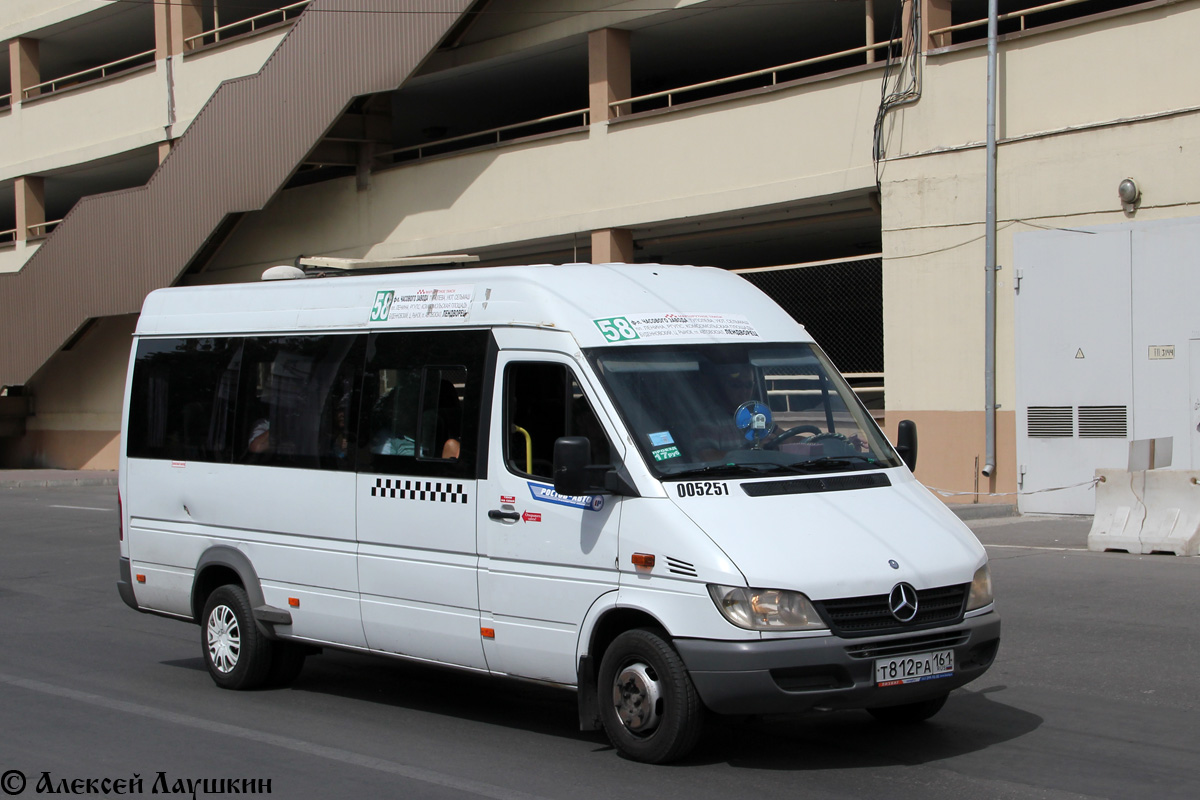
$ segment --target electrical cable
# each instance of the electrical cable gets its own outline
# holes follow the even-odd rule
[[[911,0],[910,23],[908,33],[904,35],[898,65],[894,58],[892,48],[888,47],[888,55],[881,90],[881,99],[873,129],[872,158],[876,182],[877,192],[881,192],[881,175],[882,163],[886,157],[886,145],[884,139],[884,123],[889,112],[898,106],[916,101],[921,97],[920,60],[917,44],[920,40],[921,18],[919,1]],[[891,40],[899,39],[905,0],[899,0],[899,11],[894,16]],[[894,76],[896,89],[888,92]]]

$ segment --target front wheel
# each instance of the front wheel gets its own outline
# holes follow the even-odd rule
[[[664,763],[682,757],[695,746],[702,728],[702,706],[686,667],[672,646],[653,630],[635,629],[619,635],[604,653],[598,675],[601,722],[612,744],[622,753],[635,760],[650,763]]]
[[[242,587],[230,584],[222,586],[213,591],[205,605],[201,622],[201,636],[205,662],[211,676],[218,686],[229,689],[251,689],[262,685],[267,679],[272,662],[271,642],[262,635],[255,624],[247,595]]]
[[[869,713],[879,721],[892,724],[915,724],[926,720],[938,713],[947,701],[948,694],[944,694],[934,698],[907,704],[866,709]]]

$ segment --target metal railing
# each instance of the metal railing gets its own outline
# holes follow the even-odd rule
[[[668,97],[668,106],[673,105],[673,95],[714,87],[762,76],[771,76],[771,85],[778,85],[778,74],[793,69],[866,53],[900,44],[901,39],[893,39],[785,64],[672,89],[614,101],[608,105],[621,113],[621,108],[636,102]],[[427,151],[462,142],[489,137],[495,138],[487,144],[498,144],[506,140],[503,135],[520,129],[529,128],[577,116],[581,118],[581,126],[589,125],[589,109],[580,109],[521,122],[405,147],[376,153],[377,158],[414,154],[414,159],[424,158]]]
[[[29,238],[41,238],[48,235],[63,221],[60,219],[29,225],[27,229]]]
[[[222,25],[219,24],[219,17],[214,7],[214,28],[186,38],[184,42],[187,49],[192,50],[209,42],[203,41],[211,36],[213,43],[220,42],[222,34],[228,36],[237,29],[232,35],[238,35],[254,32],[263,27],[284,22],[299,15],[300,11],[309,5],[310,0],[302,0],[286,6]],[[296,13],[289,17],[290,11]]]
[[[823,391],[820,387],[814,388],[781,388],[776,386],[776,381],[784,383],[806,381],[817,382],[821,380],[821,376],[809,374],[796,375],[778,374],[769,374],[763,376],[768,384],[768,397],[784,398],[784,407],[790,410],[790,402],[785,398],[822,395]],[[850,384],[853,391],[860,396],[883,394],[885,390],[883,372],[871,372],[869,373],[846,373],[842,375]]]
[[[152,49],[102,65],[66,75],[36,84],[22,90],[22,99],[29,99],[33,97],[54,92],[72,85],[94,80],[99,80],[129,69],[153,63],[156,51]]]
[[[0,231],[0,244],[8,244],[16,241],[17,228],[12,229]]]
[[[771,87],[779,83],[779,73],[808,66],[867,53],[901,44],[902,39],[892,39],[784,64],[753,71],[632,97],[611,102],[607,105],[620,115],[623,107],[627,107],[634,103],[666,98],[668,108],[674,105],[674,96],[760,77],[771,76]]]
[[[12,93],[0,95],[0,107],[10,107],[12,103]]]
[[[480,146],[487,144],[498,144],[504,141],[512,141],[520,137],[503,138],[503,134],[522,129],[529,128],[575,117],[581,117],[580,126],[588,126],[589,109],[581,109],[547,116],[536,119],[478,131],[421,144],[379,152],[377,158],[393,157],[414,152],[416,160],[424,157],[425,151],[464,141],[494,137],[493,141],[481,142]]]
[[[1076,5],[1093,1],[1091,0],[1057,0],[1059,1],[997,15],[997,21],[1002,22],[1014,19],[1020,19],[1020,30],[1026,30],[1026,18],[1034,14]],[[986,25],[988,21],[986,17],[981,19],[957,24],[929,31],[930,37],[936,37],[962,30]]]

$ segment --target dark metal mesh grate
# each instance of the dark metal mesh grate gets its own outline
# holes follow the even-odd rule
[[[823,265],[738,273],[744,278],[766,293],[809,331],[843,373],[882,373],[884,368],[882,282],[882,258],[871,258]]]

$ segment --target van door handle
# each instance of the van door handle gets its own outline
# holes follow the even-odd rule
[[[520,513],[515,511],[509,512],[494,509],[488,511],[489,518],[495,520],[505,520],[514,522],[519,521],[521,517]]]

